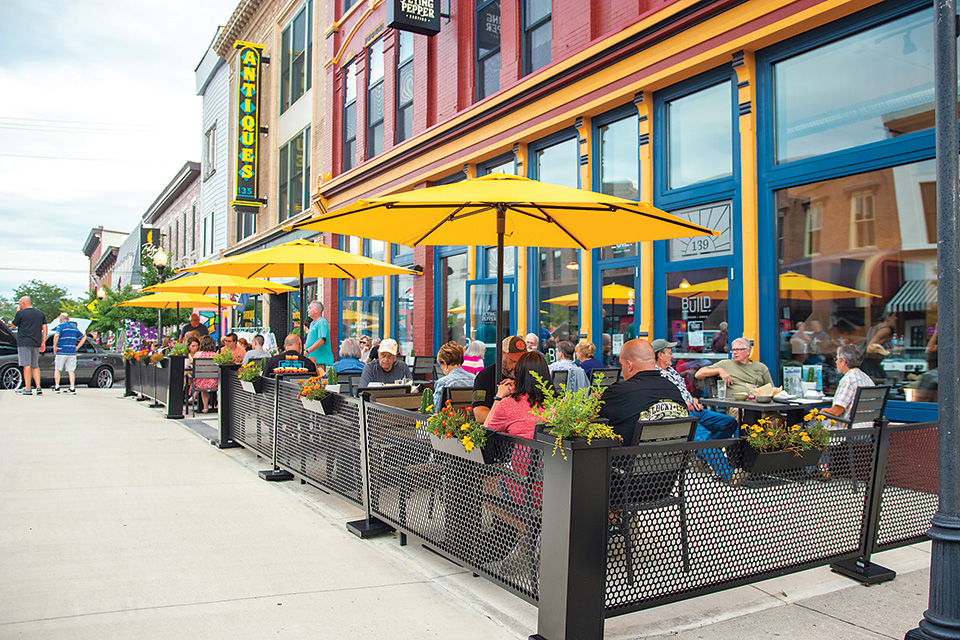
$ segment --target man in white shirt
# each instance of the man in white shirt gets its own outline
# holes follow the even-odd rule
[[[263,336],[259,334],[253,336],[254,348],[246,352],[242,361],[242,364],[246,364],[252,360],[256,360],[271,357],[270,352],[264,349],[265,340]]]
[[[578,390],[589,386],[589,382],[583,369],[578,366],[574,360],[575,345],[569,341],[562,341],[557,344],[557,352],[556,350],[557,361],[549,366],[551,373],[558,371],[568,371],[565,388],[567,392],[574,392]]]
[[[872,379],[859,368],[863,358],[863,354],[857,345],[842,345],[838,348],[836,358],[836,369],[842,376],[835,393],[833,406],[819,410],[823,414],[838,416],[849,420],[851,416],[852,405],[858,388],[865,386],[874,386]],[[847,427],[847,425],[830,420],[824,426],[834,429]],[[854,423],[853,428],[867,428],[872,427],[872,423],[868,422]]]

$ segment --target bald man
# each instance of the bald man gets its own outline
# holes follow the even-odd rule
[[[305,357],[302,352],[302,340],[295,334],[288,334],[283,343],[284,351],[269,359],[264,368],[263,375],[277,376],[292,375],[317,375],[317,369],[313,360]]]
[[[32,307],[31,298],[24,296],[18,300],[18,310],[11,324],[17,329],[17,344],[19,365],[24,369],[22,375],[24,387],[17,390],[17,394],[32,395],[31,382],[36,385],[36,395],[42,395],[40,380],[39,354],[44,352],[48,329],[44,314],[39,310]]]
[[[630,444],[637,420],[656,420],[688,417],[689,413],[679,389],[669,380],[661,376],[656,366],[655,353],[650,343],[642,339],[635,339],[624,343],[619,355],[623,378],[605,390],[602,396],[603,403],[599,416],[608,420],[615,432],[623,437],[625,443]]]

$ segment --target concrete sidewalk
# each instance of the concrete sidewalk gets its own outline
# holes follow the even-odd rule
[[[179,638],[335,637],[382,634],[395,638],[525,638],[536,631],[536,608],[420,547],[400,547],[393,536],[361,541],[345,531],[344,523],[362,515],[355,505],[296,482],[275,484],[262,481],[255,472],[270,465],[244,449],[216,450],[205,439],[214,433],[215,417],[170,422],[142,403],[121,398],[122,390],[79,390],[77,396],[20,396],[0,391],[0,638]],[[607,620],[606,638],[865,638],[900,638],[918,622],[927,604],[929,547],[927,543],[878,555],[874,560],[899,572],[897,580],[867,589],[822,568]]]

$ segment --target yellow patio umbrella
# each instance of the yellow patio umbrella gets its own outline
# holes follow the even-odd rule
[[[634,299],[634,289],[620,284],[613,283],[602,287],[601,292],[603,303],[612,304],[627,304]],[[566,306],[577,306],[579,303],[579,293],[573,293],[545,300],[542,302]]]
[[[465,305],[461,305],[456,307],[448,309],[448,314],[458,314],[465,313],[466,311],[466,307]]]
[[[207,273],[200,273],[143,288],[143,292],[179,292],[216,295],[218,300],[223,293],[234,294],[249,294],[268,293],[277,294],[296,291],[295,288],[261,279],[253,279],[230,275]],[[221,304],[218,304],[218,332],[222,330],[223,317]]]
[[[782,273],[779,279],[779,291],[782,298],[794,300],[812,300],[850,299],[865,297],[880,297],[879,295],[819,280],[793,272]],[[676,288],[666,291],[670,296],[683,297],[706,294],[718,299],[726,299],[728,295],[728,282],[725,278]]]
[[[612,244],[694,236],[719,236],[717,232],[666,213],[649,204],[547,183],[507,174],[493,174],[457,183],[432,187],[366,200],[289,225],[285,229],[307,229],[354,235],[360,230],[365,237],[411,246],[426,245],[454,245],[497,246],[497,291],[498,309],[503,309],[503,247],[508,246],[541,246],[588,249]],[[501,313],[497,313],[497,363],[502,363],[501,344],[503,332]]]
[[[158,333],[160,333],[160,310],[167,309],[176,309],[179,317],[180,306],[187,308],[195,308],[200,307],[209,308],[221,305],[236,307],[237,303],[230,301],[223,302],[218,298],[194,293],[172,292],[158,292],[120,303],[116,306],[154,308],[158,309]]]
[[[305,277],[327,278],[363,278],[386,275],[419,275],[415,271],[366,257],[337,250],[325,245],[304,240],[290,242],[232,257],[195,265],[178,271],[240,276],[244,278],[299,277],[301,306],[303,305],[304,291],[303,281]],[[300,319],[301,334],[304,334],[304,321],[302,313]]]

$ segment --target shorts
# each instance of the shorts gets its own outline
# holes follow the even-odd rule
[[[38,368],[39,366],[39,347],[34,347],[18,346],[18,361],[20,366]]]
[[[76,372],[77,355],[69,355],[57,354],[55,357],[55,367],[57,371]]]

